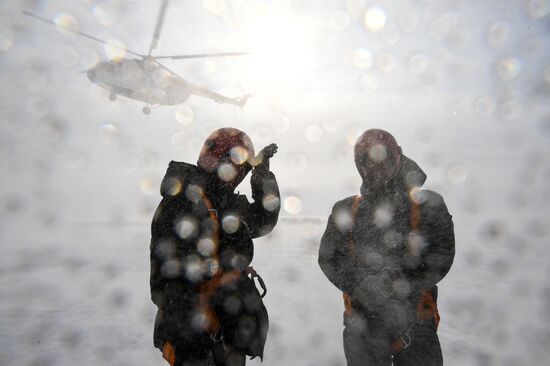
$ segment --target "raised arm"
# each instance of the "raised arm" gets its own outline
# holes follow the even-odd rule
[[[277,144],[272,144],[267,146],[260,152],[256,158],[259,162],[252,171],[251,182],[252,195],[253,203],[251,204],[252,226],[251,230],[253,238],[263,236],[271,232],[277,222],[280,209],[280,195],[277,182],[274,174],[269,169],[269,160],[277,151]]]

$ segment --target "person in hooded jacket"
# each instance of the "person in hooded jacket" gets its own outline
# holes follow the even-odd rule
[[[436,330],[439,322],[437,307],[437,283],[448,273],[454,258],[454,232],[452,219],[441,196],[434,192],[420,189],[427,177],[417,164],[403,154],[394,137],[385,130],[369,129],[360,136],[354,148],[356,166],[363,181],[359,195],[344,199],[334,204],[319,250],[319,265],[329,280],[343,292],[345,309],[344,316],[344,349],[348,366],[366,365],[371,366],[418,366],[436,366],[444,364]]]
[[[152,300],[158,307],[154,333],[154,345],[163,352],[163,357],[172,365],[244,365],[246,355],[263,357],[263,351],[268,325],[267,314],[254,281],[256,274],[250,265],[254,253],[253,238],[269,234],[277,223],[280,206],[279,189],[274,175],[269,169],[269,159],[277,152],[277,144],[266,146],[256,157],[252,141],[244,132],[233,128],[223,128],[212,133],[205,142],[196,165],[171,161],[161,185],[162,199],[153,217],[150,253],[151,266],[150,283]],[[233,192],[250,171],[253,203],[249,202],[246,196]]]

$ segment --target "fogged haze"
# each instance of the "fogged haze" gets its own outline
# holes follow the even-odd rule
[[[280,146],[271,166],[279,181],[283,205],[280,222],[271,235],[256,241],[255,267],[267,281],[271,325],[264,365],[345,365],[341,337],[341,295],[323,276],[316,263],[318,243],[333,202],[358,192],[361,183],[353,162],[353,144],[360,133],[369,128],[386,128],[428,175],[425,187],[441,193],[454,217],[457,255],[451,273],[440,283],[440,336],[446,365],[513,365],[544,364],[550,344],[549,192],[550,168],[550,2],[541,0],[264,1],[236,0],[170,1],[156,55],[248,51],[253,55],[228,58],[162,62],[189,81],[231,97],[254,94],[244,109],[192,96],[184,105],[156,107],[148,117],[141,112],[144,103],[122,97],[111,103],[108,92],[91,83],[84,72],[98,61],[132,56],[20,14],[23,9],[144,54],[149,48],[159,5],[159,1],[25,1],[0,2],[0,251],[0,365],[81,365],[164,364],[151,339],[155,307],[149,300],[149,223],[160,198],[158,187],[170,159],[195,163],[204,138],[219,127],[233,126],[249,133],[257,150],[274,141]],[[238,190],[249,194],[248,180]]]

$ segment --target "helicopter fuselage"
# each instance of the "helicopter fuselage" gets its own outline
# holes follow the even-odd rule
[[[145,58],[143,59],[124,59],[106,62],[106,61],[99,62],[93,67],[87,71],[87,76],[90,81],[107,90],[112,94],[122,95],[130,98],[142,101],[151,105],[175,105],[183,103],[190,97],[191,93],[190,87],[186,81],[163,67],[154,60]]]

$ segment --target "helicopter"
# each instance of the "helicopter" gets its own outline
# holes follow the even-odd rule
[[[246,55],[249,52],[228,52],[167,56],[155,56],[151,53],[156,49],[161,33],[168,0],[163,0],[157,19],[151,44],[147,54],[141,54],[115,44],[103,40],[67,26],[60,24],[27,11],[22,11],[23,14],[109,46],[121,49],[138,58],[122,58],[109,61],[101,61],[85,72],[91,82],[109,91],[109,100],[114,101],[119,95],[147,103],[142,109],[144,114],[149,115],[152,109],[162,105],[177,105],[185,102],[193,95],[209,99],[221,104],[225,103],[235,105],[243,108],[251,94],[244,94],[240,97],[231,98],[192,83],[177,74],[160,63],[158,59],[189,59]]]

